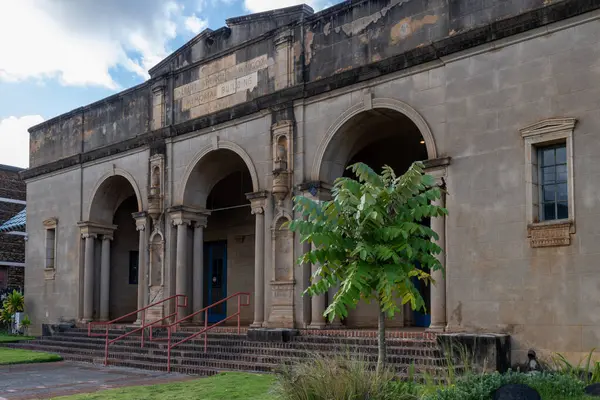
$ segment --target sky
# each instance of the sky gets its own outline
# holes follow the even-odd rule
[[[342,0],[0,0],[0,98],[0,164],[28,168],[29,127],[76,108],[93,102],[140,83],[149,78],[147,71],[175,50],[206,28],[216,29],[224,25],[227,18],[305,3],[317,11],[337,3]]]

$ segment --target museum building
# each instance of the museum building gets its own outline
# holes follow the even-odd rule
[[[510,333],[515,356],[532,347],[578,356],[600,345],[600,273],[598,267],[600,228],[600,1],[554,0],[350,0],[318,12],[304,5],[228,19],[225,27],[202,32],[150,70],[148,81],[30,128],[30,168],[21,173],[27,184],[26,307],[36,333],[46,324],[111,320],[177,294],[189,296],[188,306],[176,308],[180,318],[239,292],[251,292],[251,307],[242,308],[242,321],[246,326],[270,328],[354,329],[373,328],[377,323],[377,307],[362,302],[342,321],[326,322],[322,314],[334,292],[312,298],[303,295],[315,266],[295,263],[308,248],[283,225],[294,217],[293,196],[299,195],[328,200],[334,180],[348,173],[346,166],[361,160],[376,169],[389,164],[400,174],[418,159],[448,189],[441,203],[450,215],[430,221],[445,252],[439,257],[447,273],[435,273],[436,285],[421,288],[428,307],[424,312],[404,311],[389,322],[390,328],[419,327],[436,332]],[[209,322],[216,322],[238,311],[237,297],[209,310]],[[166,302],[149,310],[144,319],[160,318],[174,311],[175,304]]]

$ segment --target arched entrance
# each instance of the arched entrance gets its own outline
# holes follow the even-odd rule
[[[102,180],[94,192],[91,200],[87,221],[79,223],[85,243],[84,291],[84,320],[111,320],[132,312],[139,308],[138,283],[140,279],[140,239],[136,227],[135,214],[141,211],[141,204],[135,183],[123,175],[112,175]],[[123,322],[137,320],[134,315]]]
[[[191,248],[185,261],[179,259],[183,252],[178,246],[176,279],[179,293],[183,290],[189,290],[192,306],[191,312],[215,303],[237,292],[253,292],[255,277],[255,217],[252,213],[251,203],[245,195],[257,191],[256,175],[252,166],[235,151],[228,149],[214,149],[201,156],[188,174],[183,191],[183,213],[175,211],[175,216],[182,216],[183,222],[191,227],[178,227],[178,244],[180,235],[186,235]],[[209,310],[209,322],[217,322],[237,312],[237,297]],[[241,318],[244,323],[250,324],[253,320],[253,309],[243,308]],[[187,286],[186,282],[192,282],[192,286]]]
[[[404,173],[413,162],[425,160],[436,156],[435,147],[430,133],[425,123],[420,117],[415,121],[416,112],[400,102],[401,109],[409,111],[405,113],[386,107],[375,107],[371,109],[355,112],[339,124],[326,137],[322,152],[318,154],[313,175],[322,182],[332,184],[339,176],[354,176],[346,167],[357,162],[364,162],[379,173],[384,165],[390,165],[398,175]],[[398,315],[388,326],[407,326],[430,327],[430,287],[419,286],[426,303],[427,313],[415,312],[405,309],[404,315]],[[351,310],[348,317],[343,323],[348,327],[377,327],[377,305],[361,302],[355,310]],[[424,135],[421,129],[427,130]],[[333,291],[328,294],[333,297]],[[429,220],[423,223],[430,224]]]

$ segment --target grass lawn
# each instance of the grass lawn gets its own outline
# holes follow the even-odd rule
[[[20,349],[0,348],[0,365],[18,364],[29,363],[37,363],[59,361],[63,359],[59,356],[54,354],[50,354],[46,353]]]
[[[4,334],[0,334],[0,343],[9,343],[16,342],[24,340],[31,340],[36,338],[32,336],[11,335],[5,334]]]
[[[273,375],[263,375],[243,373],[231,373],[227,372],[212,377],[198,379],[182,382],[149,386],[141,386],[106,390],[93,393],[56,398],[53,400],[90,400],[94,399],[111,400],[129,400],[133,399],[158,400],[238,400],[277,400],[269,393],[275,379]]]

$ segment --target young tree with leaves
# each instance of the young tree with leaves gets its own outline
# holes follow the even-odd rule
[[[442,265],[436,257],[442,250],[432,239],[438,240],[438,234],[424,224],[424,219],[447,216],[447,209],[433,204],[442,194],[433,177],[424,173],[424,165],[416,161],[403,176],[396,176],[392,168],[385,166],[379,175],[365,164],[359,163],[349,166],[358,179],[338,178],[334,184],[331,201],[319,202],[300,196],[295,198],[295,209],[303,216],[288,225],[291,230],[300,234],[303,240],[312,244],[312,250],[302,256],[298,263],[310,263],[319,265],[306,292],[312,296],[324,294],[332,287],[339,287],[324,315],[331,321],[336,317],[347,317],[349,308],[355,308],[360,300],[376,301],[379,307],[378,330],[378,371],[384,366],[386,357],[385,332],[385,317],[391,318],[400,311],[398,299],[404,304],[409,303],[413,310],[425,309],[425,303],[418,289],[413,282],[414,277],[429,284],[433,282],[430,272],[441,269]]]

